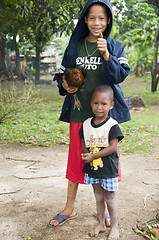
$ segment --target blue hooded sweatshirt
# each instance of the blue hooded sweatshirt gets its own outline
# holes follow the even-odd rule
[[[114,92],[114,107],[110,110],[109,115],[113,118],[119,123],[125,122],[131,119],[128,107],[124,99],[124,96],[121,88],[119,85],[119,83],[123,82],[130,72],[130,70],[124,50],[124,48],[120,42],[110,38],[111,31],[112,27],[113,19],[112,9],[109,0],[88,0],[80,16],[77,24],[73,32],[68,45],[65,52],[60,70],[62,74],[66,68],[74,68],[76,65],[77,50],[79,41],[89,35],[89,31],[84,19],[86,11],[92,4],[97,3],[102,3],[106,5],[110,9],[111,15],[110,20],[110,24],[108,24],[106,29],[103,35],[105,36],[107,43],[107,47],[110,54],[110,58],[109,61],[105,61],[103,57],[101,56],[102,65],[101,70],[101,74],[102,78],[101,80],[101,84],[106,84],[111,86]],[[70,122],[70,115],[72,94],[69,94],[62,86],[62,80],[59,80],[58,83],[59,91],[62,96],[66,95],[62,110],[60,117],[60,121]]]

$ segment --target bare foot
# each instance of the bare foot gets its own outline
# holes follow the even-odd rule
[[[105,223],[107,227],[110,227],[111,226],[111,222],[110,217],[108,212],[106,212],[105,215]],[[98,214],[96,209],[93,214],[93,217],[94,215],[97,219],[98,218]]]
[[[112,228],[111,228],[109,236],[107,240],[119,240],[119,233],[118,228],[114,227]]]
[[[92,237],[97,237],[100,232],[105,232],[106,231],[106,227],[104,226],[98,225],[95,229],[91,230],[92,231],[88,234]]]
[[[49,224],[56,227],[57,226],[59,225],[59,221],[54,219],[55,220],[50,220]]]
[[[110,218],[107,218],[105,222],[106,222],[106,226],[109,227],[111,226],[111,222]]]
[[[55,219],[54,220],[50,220],[49,224],[55,227],[59,225],[59,221]],[[73,213],[69,215],[69,214],[68,214],[63,211],[64,212],[62,212],[58,215],[68,215],[69,217],[73,217],[77,215],[75,213],[73,210]]]

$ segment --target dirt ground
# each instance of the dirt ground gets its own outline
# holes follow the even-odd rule
[[[89,230],[98,223],[92,214],[95,209],[95,201],[91,186],[80,185],[78,191],[76,202],[76,211],[79,217],[57,228],[50,228],[47,226],[49,219],[58,213],[64,206],[66,198],[67,181],[65,178],[65,172],[67,160],[68,146],[60,145],[52,147],[36,147],[32,146],[26,147],[19,145],[0,144],[0,203],[0,240],[22,240],[31,237],[31,240],[73,240],[92,239],[88,235]],[[120,234],[120,240],[142,240],[144,237],[136,235],[131,228],[135,226],[138,220],[144,222],[155,217],[159,210],[159,152],[147,156],[141,155],[121,155],[122,181],[119,186],[120,188],[116,195],[117,197]],[[105,239],[109,232],[109,227],[106,233],[101,233],[97,239],[101,240]]]

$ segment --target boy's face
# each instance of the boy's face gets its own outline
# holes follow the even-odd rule
[[[104,32],[108,26],[106,25],[110,23],[110,19],[108,19],[105,9],[103,6],[96,4],[89,8],[89,11],[87,17],[85,17],[85,22],[87,25],[90,32],[89,36],[91,36],[92,40],[96,40],[99,36],[99,34]]]
[[[99,121],[104,121],[106,118],[110,109],[112,109],[114,105],[114,103],[111,99],[108,93],[102,92],[95,92],[91,101],[91,105],[92,111],[95,115],[96,119],[101,120]]]

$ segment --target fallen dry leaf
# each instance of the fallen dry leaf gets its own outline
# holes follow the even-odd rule
[[[152,228],[151,231],[155,237],[159,237],[159,229],[157,228]]]

